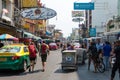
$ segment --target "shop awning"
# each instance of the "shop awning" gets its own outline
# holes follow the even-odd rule
[[[28,32],[24,32],[24,37],[27,38],[33,38],[35,36],[33,34]]]

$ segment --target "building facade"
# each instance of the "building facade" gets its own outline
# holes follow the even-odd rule
[[[16,34],[16,27],[14,25],[14,20],[13,22],[14,17],[13,12],[14,14],[14,3],[13,5],[14,1],[15,0],[0,0],[0,16],[1,14],[0,19],[0,34],[5,34],[6,33],[14,36],[18,36]]]

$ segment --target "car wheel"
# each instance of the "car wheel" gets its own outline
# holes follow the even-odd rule
[[[23,71],[26,71],[27,69],[27,62],[25,60],[23,63]]]

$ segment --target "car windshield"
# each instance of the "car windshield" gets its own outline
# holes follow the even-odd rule
[[[20,51],[20,47],[18,46],[5,46],[1,48],[0,49],[0,53],[7,52],[11,53],[15,53]]]

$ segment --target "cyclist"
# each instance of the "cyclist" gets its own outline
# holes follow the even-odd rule
[[[98,56],[97,50],[95,42],[91,42],[91,43],[88,50],[89,54],[88,69],[89,71],[90,67],[91,60],[93,60],[94,68],[94,72],[97,72],[96,66],[98,65],[96,64],[97,62],[96,63]]]

